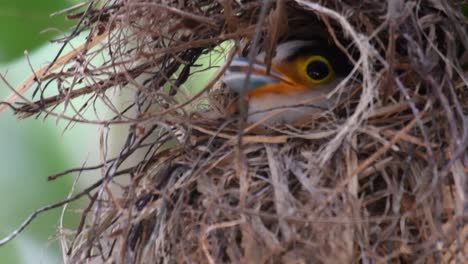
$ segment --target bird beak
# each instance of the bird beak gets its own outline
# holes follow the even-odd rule
[[[267,71],[267,67],[265,64],[253,61],[250,68],[250,61],[246,58],[239,57],[233,59],[226,71],[223,80],[226,85],[234,92],[241,93],[245,86],[247,94],[261,87],[271,84],[276,84],[281,82],[286,83],[291,83],[282,74],[272,69],[271,69],[269,73]],[[246,82],[247,76],[249,73],[250,70],[250,78],[247,84]]]

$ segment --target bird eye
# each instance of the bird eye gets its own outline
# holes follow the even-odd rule
[[[330,65],[326,59],[320,56],[314,56],[307,65],[306,70],[307,75],[314,81],[322,82],[323,81],[330,78],[332,74],[332,70]]]

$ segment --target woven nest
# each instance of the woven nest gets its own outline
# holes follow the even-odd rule
[[[81,123],[90,123],[113,128],[120,124],[130,124],[126,144],[118,155],[95,167],[78,168],[67,172],[97,170],[103,171],[102,177],[74,199],[88,194],[89,204],[81,216],[81,223],[75,232],[64,239],[66,258],[71,264],[92,261],[110,263],[460,263],[468,261],[467,195],[468,191],[468,84],[467,80],[468,44],[467,20],[461,12],[462,1],[353,1],[325,0],[314,3],[307,1],[197,1],[109,0],[70,15],[80,20],[73,34],[89,34],[87,42],[40,71],[23,88],[36,85],[37,100],[14,108],[22,117],[43,114]],[[229,110],[234,96],[225,89],[220,79],[225,68],[221,66],[201,92],[187,95],[182,86],[191,75],[211,67],[197,62],[200,57],[221,53],[228,61],[235,55],[247,55],[250,49],[259,49],[273,55],[277,42],[292,35],[308,34],[311,30],[318,31],[348,54],[355,68],[341,89],[354,91],[335,108],[311,115],[309,122],[296,126],[285,125],[260,129],[262,124],[245,124]],[[93,112],[97,104],[114,114],[105,121],[97,112],[94,118],[83,118],[83,112]],[[56,96],[48,97],[43,94],[52,82],[59,84]],[[118,107],[112,94],[131,94]],[[97,150],[107,154],[105,143]]]

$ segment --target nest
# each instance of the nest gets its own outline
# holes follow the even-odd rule
[[[460,11],[463,1],[355,1],[325,0],[315,3],[304,1],[190,1],[109,0],[68,15],[80,19],[72,35],[62,40],[65,46],[77,34],[89,34],[87,42],[40,70],[20,88],[19,93],[35,84],[37,100],[12,106],[21,117],[42,115],[55,116],[76,123],[89,123],[112,128],[118,125],[130,125],[125,145],[117,155],[94,167],[76,168],[61,175],[100,169],[102,177],[66,202],[88,195],[90,203],[81,216],[81,223],[72,235],[63,237],[68,263],[85,263],[92,261],[107,263],[460,263],[468,261],[467,195],[468,191],[468,84],[467,80],[468,44],[467,20]],[[251,49],[260,49],[273,56],[277,42],[292,35],[310,34],[312,30],[325,36],[348,54],[355,68],[340,89],[355,91],[333,109],[312,115],[309,121],[298,126],[285,125],[259,129],[261,124],[247,124],[229,110],[233,97],[219,80],[226,68],[221,65],[202,91],[187,95],[182,86],[192,75],[213,66],[197,62],[200,57],[221,54],[229,61],[236,54],[246,55]],[[115,94],[132,94],[118,107]],[[46,96],[50,82],[58,84],[54,96]],[[103,107],[113,115],[104,119],[98,112]],[[104,142],[99,151],[107,153]]]

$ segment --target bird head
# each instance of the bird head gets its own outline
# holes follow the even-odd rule
[[[330,101],[321,99],[337,85],[350,71],[351,67],[346,56],[336,47],[323,40],[293,40],[278,44],[275,57],[271,60],[271,69],[268,70],[264,60],[264,53],[260,53],[250,65],[250,61],[243,57],[237,57],[233,59],[224,76],[224,82],[232,91],[240,93],[245,86],[247,96],[249,121],[254,122],[270,114],[269,122],[292,122],[303,117],[317,109],[326,108]],[[305,100],[316,98],[315,102],[309,105],[304,105]],[[249,82],[245,82],[250,70]]]

